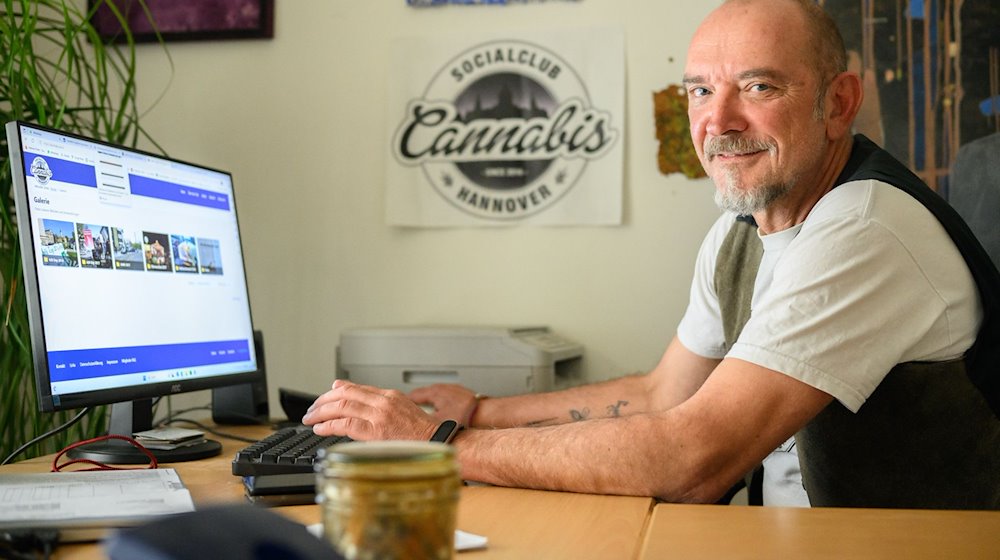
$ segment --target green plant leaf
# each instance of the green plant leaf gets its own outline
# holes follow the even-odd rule
[[[94,0],[82,11],[77,0],[0,0],[0,54],[0,104],[0,124],[18,119],[133,147],[142,138],[162,150],[140,125],[141,111],[137,105],[136,48],[125,16],[114,1]],[[75,412],[41,413],[38,409],[22,273],[22,266],[11,179],[9,155],[5,134],[0,135],[0,314],[0,460],[27,441],[69,420]],[[22,458],[55,452],[69,443],[106,432],[107,410],[100,406],[66,432],[30,447]],[[107,6],[124,30],[125,43],[103,43],[90,18],[100,6]],[[152,24],[151,15],[143,0],[137,0],[137,5]],[[173,63],[161,39],[160,43],[173,71]]]

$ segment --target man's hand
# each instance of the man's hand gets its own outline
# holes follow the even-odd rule
[[[376,440],[429,440],[438,423],[401,392],[357,384],[338,379],[334,381],[331,389],[317,398],[302,419],[303,424],[312,425],[314,433],[321,435],[345,435],[357,441]]]
[[[433,417],[439,420],[454,419],[466,426],[471,426],[472,418],[477,402],[476,393],[460,385],[454,384],[436,384],[415,389],[409,393],[409,398],[419,405],[431,405],[435,410],[431,413]]]

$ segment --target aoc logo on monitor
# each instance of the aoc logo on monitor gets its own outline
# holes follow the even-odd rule
[[[476,217],[501,220],[522,218],[550,207],[571,190],[590,161],[603,156],[617,139],[618,131],[613,128],[609,112],[592,105],[585,86],[573,68],[552,51],[524,41],[502,40],[479,45],[458,54],[435,74],[421,97],[410,101],[392,142],[396,159],[406,166],[420,166],[431,185],[447,202]]]

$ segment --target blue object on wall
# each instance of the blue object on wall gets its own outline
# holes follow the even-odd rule
[[[1000,114],[1000,94],[992,97],[984,99],[979,105],[979,109],[983,115],[988,117],[993,115]]]

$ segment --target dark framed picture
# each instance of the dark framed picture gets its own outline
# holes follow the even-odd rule
[[[167,41],[273,38],[274,0],[88,0],[88,6],[93,12],[91,21],[101,38],[110,41],[123,41],[122,28],[111,6],[123,14],[137,43],[157,41],[156,30]]]

